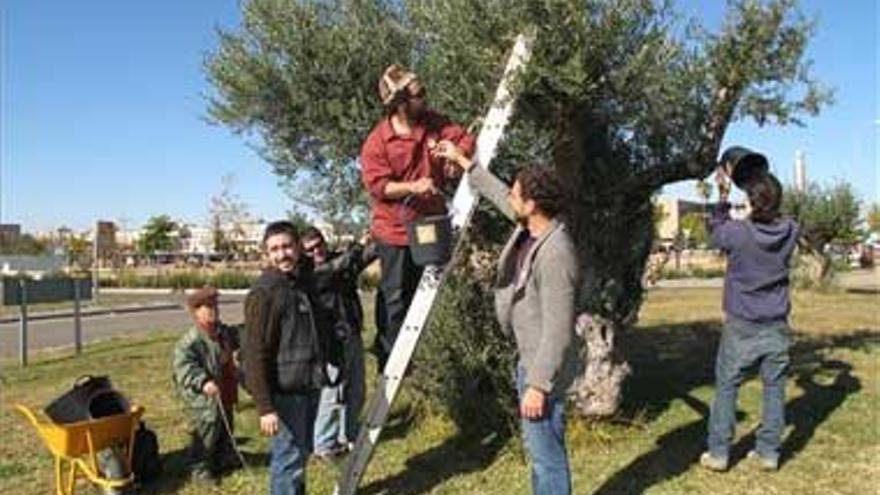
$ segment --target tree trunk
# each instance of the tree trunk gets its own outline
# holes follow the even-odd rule
[[[622,329],[612,321],[597,317],[592,317],[585,313],[579,316],[576,327],[579,336],[584,339],[585,345],[583,352],[585,368],[575,385],[575,401],[581,415],[587,417],[608,417],[614,414],[620,407],[622,383],[631,371],[626,361],[621,357],[620,346],[616,345],[616,337],[622,333]]]
[[[833,261],[830,255],[824,254],[820,257],[819,281],[822,287],[827,287],[831,283],[833,275]]]
[[[803,252],[800,258],[804,266],[801,272],[802,276],[806,277],[806,280],[802,282],[805,287],[825,288],[831,283],[833,276],[833,265],[831,257],[825,254],[820,254],[821,250],[810,250]]]
[[[555,140],[554,163],[566,183],[573,188],[572,205],[568,224],[578,251],[582,283],[579,294],[577,329],[586,344],[581,354],[585,359],[584,371],[576,383],[576,403],[584,416],[605,417],[613,415],[620,407],[622,384],[630,372],[622,343],[627,329],[634,325],[642,302],[643,288],[642,279],[654,237],[653,210],[649,191],[634,192],[620,188],[637,170],[619,150],[609,148],[602,120],[585,112],[570,116],[567,125],[562,125]]]

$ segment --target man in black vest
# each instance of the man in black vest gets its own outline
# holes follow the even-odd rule
[[[285,220],[268,224],[262,240],[268,265],[251,289],[245,301],[245,316],[246,334],[242,348],[247,384],[256,405],[262,433],[271,436],[270,491],[272,495],[305,495],[305,465],[312,448],[313,431],[320,390],[324,383],[324,363],[316,321],[321,319],[311,299],[314,292],[309,263],[300,263],[299,237],[294,226]]]
[[[358,419],[365,399],[365,377],[362,333],[364,314],[357,286],[360,274],[377,256],[374,242],[355,243],[343,251],[329,251],[323,232],[312,226],[302,236],[303,254],[313,260],[316,298],[322,309],[332,314],[332,330],[334,334],[326,356],[331,379],[340,381],[323,387],[315,427],[314,449],[316,457],[323,460],[333,460],[346,453],[358,435]]]

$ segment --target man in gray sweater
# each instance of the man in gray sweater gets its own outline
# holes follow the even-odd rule
[[[565,443],[565,396],[577,372],[577,351],[575,345],[575,305],[578,282],[578,264],[573,242],[564,224],[557,220],[567,200],[561,180],[552,169],[542,166],[531,166],[520,170],[511,189],[484,168],[475,166],[462,151],[449,141],[440,141],[432,152],[467,171],[470,185],[518,225],[501,254],[494,290],[496,315],[503,331],[514,335],[518,350],[517,384],[524,441],[532,461],[532,488],[535,495],[567,495],[571,493],[571,478]]]

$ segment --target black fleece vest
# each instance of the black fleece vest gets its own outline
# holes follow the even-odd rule
[[[308,281],[300,277],[296,280],[283,276],[273,276],[260,281],[264,282],[272,295],[272,313],[277,316],[276,324],[280,326],[279,331],[275,334],[277,341],[273,347],[277,349],[275,385],[278,391],[286,393],[296,393],[305,392],[321,388],[326,382],[325,365],[312,302],[309,296]]]

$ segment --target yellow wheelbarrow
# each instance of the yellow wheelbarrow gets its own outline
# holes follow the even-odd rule
[[[114,415],[73,423],[62,424],[39,419],[33,411],[24,405],[16,404],[15,408],[31,422],[44,442],[55,458],[55,471],[56,491],[57,495],[73,495],[77,477],[82,473],[91,482],[106,488],[121,488],[131,483],[133,479],[131,472],[131,458],[133,447],[134,435],[144,410],[142,406],[132,406],[128,413]],[[111,447],[121,447],[128,476],[124,478],[109,478],[103,475],[99,468],[96,456],[98,452]],[[67,475],[65,481],[63,473],[66,469]]]

